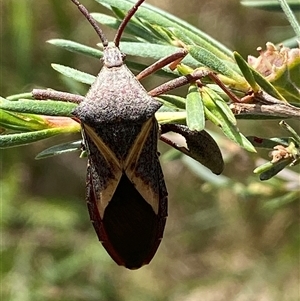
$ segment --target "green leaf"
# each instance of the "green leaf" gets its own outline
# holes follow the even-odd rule
[[[182,97],[174,95],[170,95],[166,94],[167,95],[160,95],[159,97],[155,97],[155,99],[156,99],[163,103],[163,105],[167,107],[176,109],[181,110],[185,110],[186,103],[186,99]]]
[[[121,51],[127,55],[143,57],[144,58],[150,58],[157,61],[158,60],[162,58],[178,52],[178,47],[167,45],[163,45],[147,43],[133,42],[122,42],[121,41],[120,46]],[[192,67],[197,67],[199,66],[198,62],[189,55],[187,55],[183,60],[182,62]],[[168,67],[167,70],[168,68],[170,73],[171,71]]]
[[[296,82],[292,80],[291,75],[291,71],[292,71],[297,74],[297,82],[299,82],[300,84],[300,58],[296,61],[298,61],[298,65],[295,66],[295,70],[291,70],[289,66],[289,68],[283,68],[280,70],[276,71],[276,76],[272,80],[272,84],[282,96],[290,102],[300,102],[300,92]]]
[[[23,131],[27,132],[28,131],[34,131],[43,129],[47,126],[47,122],[46,124],[45,119],[37,115],[31,114],[26,114],[4,111],[6,110],[0,110],[0,126],[10,130],[22,132]]]
[[[260,166],[254,170],[254,173],[260,174],[260,180],[264,181],[267,180],[271,179],[273,177],[281,171],[291,163],[291,159],[290,158],[288,159],[284,159],[280,161],[275,163],[269,162],[261,166]]]
[[[82,44],[68,40],[64,39],[50,39],[52,40],[48,40],[47,42],[53,45],[64,49],[71,52],[82,54],[93,57],[99,59],[103,56],[103,52],[99,50]]]
[[[32,99],[32,93],[30,92],[25,92],[27,93],[23,93],[11,95],[6,97],[6,99],[1,97],[0,98],[1,99],[9,100],[10,101],[16,101],[20,99]]]
[[[251,67],[250,67],[255,80],[262,89],[269,94],[274,97],[286,103],[287,102],[285,99],[271,83],[266,79],[257,71]]]
[[[231,79],[232,79],[238,83],[242,84],[246,83],[245,82],[244,78],[239,75],[234,69],[222,60],[217,57],[216,55],[204,48],[200,46],[187,46],[187,49],[191,55],[193,57],[202,64],[216,72],[222,74]]]
[[[233,123],[231,123],[226,115],[214,101],[213,96],[210,89],[206,87],[202,87],[201,91],[202,95],[203,102],[206,108],[205,113],[207,118],[213,122],[219,122],[215,125],[221,126],[222,129],[225,135],[230,139],[242,147],[251,152],[257,152],[253,146],[250,142],[239,130]],[[209,114],[206,113],[209,111]]]
[[[254,92],[258,92],[260,89],[255,80],[251,69],[249,65],[248,64],[238,52],[234,52],[234,57],[242,73]]]
[[[196,45],[200,47],[200,46],[204,48],[209,52],[218,57],[218,58],[227,62],[232,62],[232,52],[223,45],[213,40],[207,35],[203,33],[200,35],[198,35],[192,32],[187,29],[179,28],[170,28],[170,29],[174,36],[176,42],[176,40],[178,40],[182,42],[186,45]]]
[[[197,85],[193,84],[194,85],[190,85],[187,96],[186,101],[186,107],[187,115],[186,119],[188,128],[191,130],[202,131],[205,127],[205,120],[203,103],[201,98],[201,94],[199,93]]]
[[[70,67],[58,64],[51,64],[52,68],[62,74],[79,82],[84,83],[90,85],[95,81],[96,77],[87,73],[74,69]]]
[[[300,146],[300,138],[299,134],[295,131],[295,129],[291,127],[288,123],[283,120],[278,124],[289,133],[291,134],[296,143],[296,146],[297,144],[299,148]],[[298,129],[299,131],[299,128]]]
[[[281,208],[288,205],[293,202],[299,202],[299,191],[291,191],[287,193],[271,200],[264,202],[262,207],[265,209],[272,210],[280,209]]]
[[[206,119],[210,120],[211,122],[217,126],[221,126],[222,122],[217,116],[215,116],[213,112],[215,110],[210,111],[206,106],[207,105],[207,101],[205,100],[203,100],[205,106],[204,107],[204,111]]]
[[[262,9],[274,11],[282,11],[280,4],[279,5],[278,0],[242,0],[241,3],[243,5],[247,7],[259,8]],[[294,10],[298,10],[300,9],[300,5],[299,0],[288,0],[287,2],[291,9]]]
[[[215,105],[219,107],[219,108],[226,116],[229,122],[233,124],[234,125],[238,124],[237,123],[235,116],[231,110],[226,102],[220,97],[218,93],[217,93],[213,90],[208,88],[207,91],[209,91],[210,96],[213,101],[214,101]]]
[[[67,132],[66,128],[50,128],[52,129],[47,129],[36,131],[24,133],[10,134],[4,135],[0,135],[0,148],[7,148],[20,146],[35,142],[44,139],[66,132]]]
[[[210,183],[216,187],[216,186],[221,187],[219,186],[227,187],[232,184],[230,178],[227,177],[222,175],[218,175],[211,173],[209,169],[203,165],[197,162],[196,162],[189,157],[186,156],[182,158],[183,163],[198,177],[204,180],[206,184],[207,183]]]
[[[56,101],[49,100],[45,101],[41,100],[29,100],[9,101],[1,99],[0,102],[0,109],[3,109],[9,111],[23,113],[38,114],[42,115],[59,116],[72,117],[71,113],[78,105],[73,103],[68,102]],[[1,118],[2,120],[2,115]]]
[[[272,149],[279,144],[284,146],[288,146],[291,138],[287,137],[279,138],[262,138],[254,136],[247,136],[247,139],[252,143],[254,147],[269,149]]]
[[[159,112],[156,112],[155,116],[159,124],[175,123],[178,124],[185,124],[186,122],[186,112],[163,112],[157,111]]]
[[[77,151],[81,151],[82,147],[82,142],[81,140],[79,141],[69,142],[53,146],[44,150],[37,155],[35,159],[42,159],[54,156],[59,155],[66,153]]]
[[[124,32],[132,37],[121,38],[122,40],[126,40],[134,42],[138,40],[156,44],[160,44],[163,42],[158,37],[154,35],[154,33],[149,32],[149,29],[145,26],[144,22],[137,21],[137,18],[133,17],[130,21],[125,28]],[[101,24],[108,26],[113,29],[117,30],[120,24],[120,20],[123,19],[124,15],[119,9],[114,8],[113,10],[116,15],[118,15],[119,19],[117,19],[114,17],[99,13],[93,13],[91,14],[95,19],[97,21]]]

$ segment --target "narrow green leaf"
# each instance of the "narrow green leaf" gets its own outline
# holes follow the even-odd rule
[[[157,60],[163,57],[168,56],[178,51],[178,48],[174,46],[148,43],[132,42],[121,42],[120,44],[120,48],[122,52],[127,54],[128,55],[154,59]]]
[[[36,131],[24,133],[11,134],[5,135],[0,135],[0,148],[7,148],[20,146],[35,142],[44,139],[66,132],[67,131],[61,128],[53,128],[51,129],[47,129]]]
[[[56,101],[46,100],[48,101],[38,100],[28,100],[10,101],[6,101],[0,100],[0,109],[2,109],[15,112],[24,113],[38,114],[42,115],[59,116],[72,117],[71,112],[75,109],[77,105],[73,103],[68,102]]]
[[[128,38],[129,37],[125,37],[131,41],[138,41],[136,40],[145,41],[156,44],[161,43],[161,42],[158,37],[157,37],[149,32],[143,23],[137,21],[137,18],[132,18],[125,28],[124,32],[132,37]],[[113,29],[117,30],[120,24],[120,20],[123,19],[124,14],[123,13],[121,14],[119,9],[114,8],[113,10],[116,15],[118,15],[119,19],[119,20],[114,17],[99,13],[93,13],[91,14],[95,19],[97,21],[101,24],[108,26]],[[126,38],[122,38],[123,41]]]
[[[206,106],[207,102],[205,100],[204,102],[205,106],[204,107],[204,111],[206,119],[210,120],[211,122],[217,126],[221,126],[222,122],[222,121],[218,119],[219,118],[215,116]]]
[[[300,138],[299,134],[295,131],[295,129],[291,127],[288,123],[283,120],[278,124],[289,133],[291,134],[296,143],[296,146],[297,144],[300,148]],[[299,128],[298,129],[299,131]]]
[[[234,125],[238,124],[237,123],[235,116],[231,110],[228,105],[219,95],[219,94],[214,91],[214,90],[207,88],[207,90],[206,90],[210,95],[211,98],[219,108],[226,116],[228,119],[228,121]]]
[[[294,71],[289,68],[281,68],[281,70],[277,72],[275,77],[272,80],[272,84],[277,90],[284,98],[289,100],[289,102],[300,102],[300,91],[297,85],[299,81],[299,85],[300,83],[300,56],[297,61],[298,65],[295,66]],[[295,75],[290,72],[292,71],[297,74],[297,82],[293,81],[291,77],[293,75]]]
[[[231,179],[227,177],[222,175],[218,175],[211,173],[209,169],[203,165],[191,159],[190,157],[184,156],[182,159],[183,163],[197,176],[202,179],[207,183],[210,183],[216,187],[222,187],[220,186],[226,187],[230,187],[228,186],[232,184]]]
[[[186,122],[186,112],[162,112],[158,111],[160,112],[156,112],[155,116],[159,124],[175,123],[178,124],[185,124]]]
[[[290,25],[293,29],[298,39],[299,41],[300,39],[300,26],[299,22],[293,12],[287,1],[288,0],[278,0],[285,15],[290,24]],[[298,2],[298,10],[300,6]]]
[[[247,139],[252,143],[254,147],[270,149],[272,149],[276,146],[280,144],[280,145],[287,146],[289,145],[289,142],[291,138],[287,137],[277,138],[262,138],[254,136],[247,136]]]
[[[15,131],[20,131],[18,132],[24,131],[29,132],[27,131],[32,131],[44,129],[46,126],[45,120],[41,117],[37,115],[30,114],[26,114],[11,112],[3,110],[0,110],[0,124],[3,128]]]
[[[234,57],[242,73],[254,92],[258,92],[260,89],[255,80],[251,69],[248,64],[238,52],[234,52]]]
[[[53,39],[46,41],[51,44],[64,49],[71,52],[82,54],[93,57],[99,59],[103,56],[103,55],[102,51],[79,43],[64,39]]]
[[[174,95],[169,95],[165,94],[167,95],[161,95],[158,97],[154,97],[157,99],[165,105],[165,106],[182,110],[185,110],[186,103],[186,99],[182,97]]]
[[[57,145],[54,146],[46,149],[39,153],[35,158],[36,159],[42,159],[54,156],[59,155],[66,153],[77,151],[81,151],[82,147],[82,142],[81,140],[79,141],[69,142]]]
[[[220,59],[225,61],[228,62],[232,61],[232,54],[230,50],[222,48],[225,47],[219,43],[219,44],[214,42],[210,39],[208,35],[202,33],[202,35],[197,35],[189,30],[187,29],[179,28],[175,27],[177,28],[170,28],[170,30],[173,34],[174,38],[178,39],[186,45],[194,45],[205,48],[208,52],[212,53]]]
[[[272,83],[277,90],[284,98],[284,99],[288,100],[289,103],[300,103],[300,94],[299,90],[294,84],[290,82],[286,82],[286,86],[285,87],[279,86],[272,82]]]
[[[245,79],[241,76],[227,64],[211,52],[202,47],[192,45],[194,46],[187,46],[187,48],[192,57],[193,57],[198,61],[204,65],[218,73],[220,73],[234,80],[238,83],[245,83]]]
[[[282,11],[282,10],[278,1],[279,0],[242,0],[241,3],[243,5],[249,7],[258,8],[267,10],[278,11]],[[291,9],[295,10],[300,9],[300,5],[299,0],[288,0],[287,2]]]
[[[255,148],[253,146],[250,142],[239,130],[236,126],[229,121],[226,115],[216,104],[211,97],[209,89],[207,87],[203,87],[202,90],[202,96],[203,102],[207,110],[205,110],[206,116],[209,120],[212,115],[215,122],[216,120],[220,122],[219,127],[220,125],[225,135],[230,139],[242,147],[251,152],[256,152]],[[207,114],[207,111],[211,112],[209,113],[211,114]]]
[[[16,101],[20,99],[32,99],[32,93],[30,92],[25,92],[27,93],[22,93],[8,96],[7,95],[6,100],[12,101]],[[1,99],[5,99],[3,98],[1,97]]]
[[[291,163],[291,159],[289,158],[290,159],[285,159],[275,163],[269,162],[259,167],[254,170],[254,173],[260,174],[260,180],[263,181],[268,180],[273,177],[281,171]]]
[[[258,84],[265,92],[278,99],[284,101],[282,102],[287,102],[284,98],[269,81],[264,78],[259,72],[250,67],[255,80]]]
[[[198,88],[195,84],[191,85],[190,85],[187,96],[186,101],[186,107],[187,117],[186,119],[188,128],[191,130],[202,131],[205,127],[205,120],[203,103],[201,98],[201,94],[199,93]]]
[[[51,64],[52,68],[62,74],[79,82],[84,83],[90,85],[95,81],[96,77],[87,73],[74,69],[70,67],[58,64]]]
[[[91,13],[92,17],[99,23],[102,25],[107,26],[116,30],[117,30],[121,22],[116,17],[101,13],[100,13],[95,12]],[[133,22],[134,23],[135,23],[133,19],[130,20],[131,26]],[[127,29],[127,25],[125,29],[126,31]],[[122,19],[121,17],[120,19]],[[116,13],[115,14],[116,16]]]
[[[274,198],[265,202],[263,202],[262,207],[264,209],[271,210],[275,210],[285,207],[283,206],[287,206],[291,203],[297,201],[295,202],[299,202],[299,191],[297,190],[295,191],[291,191],[279,196],[280,197]]]
[[[170,44],[172,45],[174,38],[173,40],[173,35],[169,29],[159,26],[158,26],[155,24],[151,24],[146,21],[143,21],[143,25],[146,26],[147,26],[148,30],[153,34],[153,36],[157,37],[158,40],[160,44]]]
[[[156,61],[162,58],[178,52],[179,48],[174,46],[147,43],[133,42],[121,42],[120,44],[120,48],[122,52],[128,55],[135,56],[137,56],[145,58],[150,58]],[[197,61],[189,55],[188,55],[181,61],[185,64],[192,67],[198,67],[199,65]],[[166,68],[170,70],[169,72],[172,72],[171,71],[168,67]]]

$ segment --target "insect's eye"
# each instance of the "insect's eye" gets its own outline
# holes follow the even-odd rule
[[[122,60],[125,61],[126,55],[127,54],[122,53],[121,56],[122,56]]]

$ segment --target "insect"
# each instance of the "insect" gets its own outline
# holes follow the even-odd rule
[[[62,92],[43,90],[33,90],[33,96],[37,99],[53,99],[74,101],[80,104],[71,114],[81,123],[83,140],[88,156],[86,188],[86,200],[91,220],[99,239],[108,253],[116,263],[130,269],[137,269],[151,261],[162,239],[167,216],[167,191],[158,156],[157,143],[159,136],[159,127],[154,115],[162,104],[152,97],[174,88],[171,82],[154,91],[150,96],[138,80],[152,73],[156,70],[186,55],[186,51],[182,50],[159,61],[145,70],[136,77],[124,64],[124,56],[119,49],[119,44],[123,31],[130,19],[145,0],[139,0],[128,13],[119,27],[113,43],[109,43],[102,31],[84,6],[76,0],[71,0],[91,24],[97,33],[103,45],[103,66],[96,79],[85,97],[72,95]],[[191,133],[185,126],[169,125],[161,132],[176,131],[186,137],[187,143],[194,146],[199,139],[213,141],[217,160],[223,164],[222,157],[216,144],[207,133],[196,132],[197,139]],[[188,83],[189,79],[173,83],[177,86]],[[165,138],[164,141],[178,148],[176,144]],[[190,149],[187,154],[198,159]],[[222,166],[215,173],[221,173]]]

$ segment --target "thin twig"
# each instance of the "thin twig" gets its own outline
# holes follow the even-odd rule
[[[233,103],[229,105],[234,114],[238,116],[241,115],[247,115],[266,116],[282,118],[291,118],[300,119],[300,108],[295,107],[287,104],[272,104],[268,105],[262,104],[256,103],[258,104],[238,103]]]

